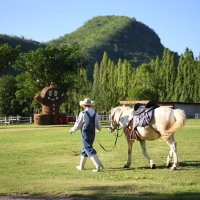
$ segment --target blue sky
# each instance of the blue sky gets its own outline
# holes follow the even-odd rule
[[[13,35],[21,37],[22,36],[28,39],[32,39],[41,42],[45,42],[74,31],[80,27],[89,20],[96,16],[104,16],[109,15],[126,16],[137,20],[145,24],[154,30],[160,38],[163,45],[173,51],[177,51],[179,55],[185,52],[186,47],[193,51],[195,57],[199,57],[200,49],[200,0],[0,0],[0,34],[4,34]]]

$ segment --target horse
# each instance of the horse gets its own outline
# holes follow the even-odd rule
[[[177,144],[174,137],[174,133],[184,125],[186,118],[184,111],[180,109],[174,109],[170,107],[162,106],[158,107],[153,110],[154,112],[150,123],[144,127],[138,126],[136,131],[134,131],[132,126],[134,120],[135,120],[136,116],[133,116],[134,109],[127,106],[119,106],[111,109],[109,131],[112,133],[121,126],[127,140],[128,146],[128,159],[123,168],[129,168],[131,165],[132,146],[135,139],[137,139],[140,143],[144,157],[146,158],[151,168],[155,170],[156,166],[152,159],[149,156],[146,149],[146,140],[151,141],[159,139],[164,139],[169,146],[170,150],[168,156],[167,155],[166,167],[170,168],[170,170],[175,170],[178,165]],[[173,162],[171,161],[173,157]]]

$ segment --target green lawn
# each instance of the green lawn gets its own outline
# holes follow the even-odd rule
[[[177,132],[175,136],[178,144],[178,150],[180,165],[177,170],[172,172],[165,168],[165,162],[169,149],[164,141],[159,141],[147,142],[147,149],[158,168],[154,170],[150,169],[148,164],[142,154],[139,142],[135,142],[133,147],[132,164],[130,169],[123,168],[127,158],[127,144],[124,136],[118,138],[116,147],[111,151],[105,152],[95,140],[94,146],[105,167],[104,172],[96,173],[92,172],[93,164],[89,159],[86,164],[86,170],[82,171],[77,171],[75,167],[79,162],[79,156],[81,148],[81,137],[79,132],[71,135],[69,132],[70,126],[46,126],[24,125],[16,125],[0,126],[0,195],[12,195],[46,197],[77,197],[93,199],[149,199],[200,199],[200,120],[194,120],[190,119],[186,121],[184,128]],[[115,136],[107,132],[106,128],[103,128],[101,132],[97,136],[100,142],[108,149],[112,150],[115,140]]]

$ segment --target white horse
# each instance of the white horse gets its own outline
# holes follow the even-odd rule
[[[137,139],[140,143],[142,150],[143,154],[148,161],[152,169],[156,167],[153,161],[147,153],[145,140],[152,141],[161,138],[165,140],[168,145],[169,145],[170,149],[169,153],[167,157],[166,166],[169,167],[171,166],[171,170],[175,170],[178,164],[177,148],[177,144],[174,138],[174,133],[183,126],[186,118],[184,111],[180,109],[173,109],[169,107],[162,106],[155,109],[153,117],[150,124],[144,127],[137,127],[137,131],[139,136]],[[133,108],[123,106],[112,108],[110,118],[110,125],[109,130],[112,132],[120,126],[122,127],[127,140],[128,146],[128,158],[127,162],[124,166],[125,168],[129,168],[131,164],[132,145],[135,140],[131,138],[132,130],[127,126],[130,126],[130,120],[132,119],[134,120],[133,112]],[[173,157],[173,165],[171,161]]]

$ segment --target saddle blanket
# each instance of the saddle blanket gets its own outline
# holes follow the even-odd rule
[[[150,109],[152,110],[147,110],[142,113],[139,115],[137,115],[133,116],[133,129],[135,130],[138,126],[143,127],[144,127],[150,124],[154,114],[154,109]]]
[[[154,115],[154,112],[155,108],[159,107],[158,103],[156,102],[158,101],[153,100],[149,101],[146,105],[144,104],[137,104],[134,106],[133,117],[133,130],[136,130],[138,126],[143,127],[144,127],[150,124],[152,119]]]

